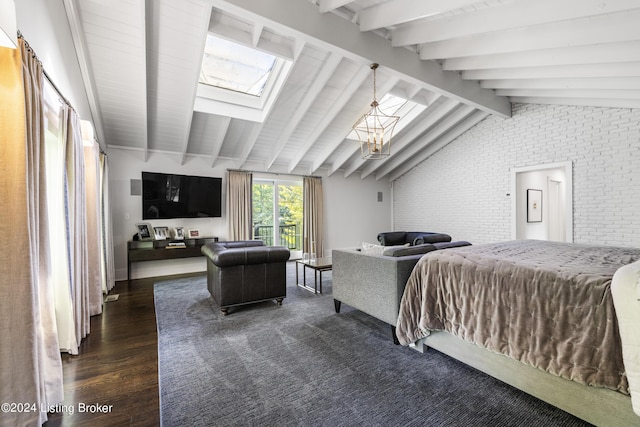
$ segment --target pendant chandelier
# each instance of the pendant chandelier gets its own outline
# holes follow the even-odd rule
[[[387,115],[380,110],[376,95],[376,70],[378,67],[378,63],[374,63],[370,66],[373,71],[373,99],[370,111],[363,115],[356,123],[353,128],[359,140],[361,149],[361,154],[363,159],[383,159],[389,157],[391,152],[391,141],[393,130],[400,117]]]

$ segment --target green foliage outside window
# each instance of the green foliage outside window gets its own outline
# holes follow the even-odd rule
[[[273,185],[266,183],[254,183],[252,189],[253,219],[254,225],[273,225],[273,209],[274,189]]]
[[[279,222],[281,225],[302,223],[303,217],[303,192],[301,186],[291,186],[279,185],[278,187],[280,199],[279,204],[280,215]]]
[[[279,184],[277,188],[279,197],[278,203],[277,236],[273,236],[274,222],[274,188],[272,183],[264,183],[258,182],[253,184],[252,198],[253,208],[254,237],[264,240],[266,245],[283,245],[291,249],[301,249],[301,238],[303,215],[303,190],[301,185],[289,185]]]

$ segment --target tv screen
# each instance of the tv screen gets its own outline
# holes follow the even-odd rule
[[[193,176],[148,172],[142,172],[142,183],[143,219],[161,219],[207,217],[221,217],[221,192],[222,178]]]

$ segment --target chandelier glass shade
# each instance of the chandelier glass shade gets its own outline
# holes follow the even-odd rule
[[[399,116],[388,115],[381,111],[376,96],[376,70],[379,65],[375,63],[370,65],[373,72],[373,100],[371,104],[371,109],[360,118],[353,127],[360,143],[362,159],[383,159],[389,157],[391,153],[391,141],[394,128],[400,118]]]

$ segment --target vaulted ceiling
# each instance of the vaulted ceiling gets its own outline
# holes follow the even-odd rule
[[[634,0],[228,0],[64,0],[98,136],[103,146],[143,151],[145,161],[153,152],[174,154],[182,165],[195,155],[215,166],[312,175],[321,169],[330,174],[384,177],[394,180],[489,115],[510,118],[512,102],[634,108],[640,108],[640,1]],[[198,82],[207,33],[276,55],[288,65],[280,75],[282,85],[249,114],[230,101],[208,99]],[[402,129],[394,134],[391,157],[384,160],[362,160],[358,143],[348,137],[355,122],[369,109],[372,98],[371,62],[380,63],[377,75],[378,100],[388,93],[422,106],[401,119]]]

